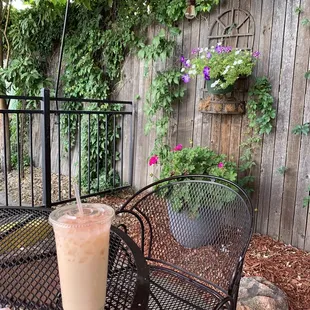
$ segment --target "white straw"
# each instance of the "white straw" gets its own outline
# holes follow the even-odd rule
[[[81,216],[83,216],[83,210],[81,201],[79,191],[78,185],[75,182],[74,187],[75,193],[77,204],[78,209]]]

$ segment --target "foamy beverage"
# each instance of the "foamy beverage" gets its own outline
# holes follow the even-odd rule
[[[71,206],[59,208],[50,214],[49,221],[53,225],[55,236],[62,298],[62,302],[64,310],[103,310],[105,305],[109,243],[109,238],[111,222],[114,215],[114,211],[110,206],[99,204],[82,204],[83,208],[83,215],[80,214],[76,206]]]

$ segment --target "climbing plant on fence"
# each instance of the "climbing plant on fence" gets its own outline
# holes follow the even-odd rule
[[[115,1],[111,0],[81,0],[72,2],[70,6],[65,48],[64,69],[62,83],[64,95],[68,96],[90,98],[108,98],[112,96],[116,85],[121,81],[121,71],[124,58],[130,53],[136,54],[147,62],[171,56],[175,44],[173,38],[169,39],[167,33],[163,30],[155,37],[151,43],[147,41],[146,31],[148,27],[154,23],[160,23],[170,33],[170,37],[179,32],[175,23],[183,18],[187,3],[186,1],[142,0]],[[22,11],[12,10],[7,50],[11,51],[12,57],[11,67],[4,74],[10,80],[9,74],[13,74],[28,82],[20,86],[13,75],[12,85],[16,93],[37,94],[40,87],[50,85],[47,74],[48,65],[53,54],[59,46],[66,1],[62,0],[30,0],[31,7]],[[158,135],[156,147],[166,134],[167,123],[172,103],[181,97],[183,91],[178,88],[178,77],[171,67],[168,72],[160,72],[155,80],[148,100],[156,103],[166,93],[166,101],[164,105],[159,104],[156,110],[164,109],[164,123],[160,122],[155,123]],[[107,109],[120,110],[121,106],[92,105],[74,104],[69,102],[63,104],[61,108],[70,110],[91,109],[106,111]],[[196,7],[197,11],[210,11],[213,5],[217,5],[220,0],[199,0]],[[70,124],[74,126],[71,131],[71,141],[73,146],[76,140],[77,118],[71,115]],[[97,159],[97,146],[91,142],[92,154],[90,161],[90,168],[94,167]],[[61,131],[64,136],[68,136],[68,120],[64,117],[61,121]],[[115,133],[109,132],[107,142],[104,135],[100,135],[100,144],[108,146]],[[82,137],[82,150],[86,151],[89,144],[83,132]],[[106,172],[104,167],[100,167],[100,176],[107,175],[111,169],[111,164]],[[91,125],[91,134],[96,135],[98,129],[96,125]],[[18,62],[22,63],[26,59],[30,66],[15,66]],[[87,183],[87,175],[82,173],[82,184]],[[148,115],[152,119],[156,112],[153,108]],[[164,76],[169,76],[168,83],[163,81]]]

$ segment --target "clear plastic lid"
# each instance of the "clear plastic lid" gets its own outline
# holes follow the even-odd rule
[[[115,214],[114,208],[104,204],[96,204],[86,203],[82,205],[83,211],[83,215],[81,215],[76,205],[71,205],[59,208],[50,213],[49,222],[54,226],[65,228],[74,228],[90,226],[94,224],[103,224],[107,222],[111,222]]]

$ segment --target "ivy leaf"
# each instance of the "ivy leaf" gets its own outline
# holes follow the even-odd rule
[[[171,27],[169,30],[172,35],[176,36],[180,34],[181,32],[181,30],[179,28],[175,27]]]
[[[310,19],[308,18],[304,18],[303,20],[302,18],[301,24],[304,26],[310,26]]]
[[[305,73],[305,77],[306,79],[310,79],[310,70]]]
[[[145,50],[144,49],[140,49],[142,50],[139,50],[138,55],[137,55],[139,59],[144,59],[145,54]]]

